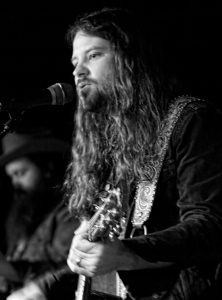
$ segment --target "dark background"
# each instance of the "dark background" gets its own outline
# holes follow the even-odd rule
[[[197,1],[190,3],[186,1],[142,1],[136,0],[130,1],[91,1],[62,1],[52,4],[45,2],[9,3],[1,4],[0,13],[0,101],[6,101],[22,94],[27,94],[31,91],[45,88],[56,82],[73,82],[70,60],[71,53],[65,42],[65,34],[69,25],[73,23],[75,16],[84,11],[89,11],[106,6],[118,6],[127,7],[135,13],[135,17],[132,21],[137,27],[137,19],[143,22],[144,28],[148,28],[163,47],[165,51],[164,58],[168,67],[172,68],[185,87],[188,94],[203,98],[208,99],[221,105],[221,82],[222,78],[221,71],[221,34],[222,10],[212,0],[205,4]]]

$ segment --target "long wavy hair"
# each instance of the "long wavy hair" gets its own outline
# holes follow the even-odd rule
[[[78,31],[82,31],[90,35],[104,38],[110,42],[114,50],[114,77],[111,88],[112,92],[106,104],[106,111],[102,113],[87,112],[83,110],[79,100],[76,116],[76,127],[73,139],[72,158],[68,168],[64,185],[66,201],[68,199],[70,211],[79,215],[90,215],[94,205],[98,199],[98,195],[104,188],[105,184],[109,182],[114,186],[118,186],[122,181],[126,182],[129,191],[138,179],[146,179],[147,174],[144,170],[144,165],[148,158],[155,153],[155,141],[160,127],[161,117],[163,112],[161,107],[162,95],[157,89],[157,85],[151,72],[149,73],[143,60],[143,55],[135,26],[130,13],[122,9],[110,8],[104,9],[78,18],[74,25],[69,28],[67,36],[71,45]]]

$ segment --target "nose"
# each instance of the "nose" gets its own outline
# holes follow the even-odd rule
[[[87,67],[84,63],[78,63],[78,64],[73,72],[73,76],[76,78],[84,77],[85,76],[89,73],[89,69]]]
[[[19,187],[20,185],[20,179],[19,181],[18,177],[14,176],[11,178],[12,185],[15,187]]]
[[[19,176],[15,174],[11,174],[10,177],[12,186],[15,188],[21,187],[23,185],[23,181],[21,177],[22,176]]]

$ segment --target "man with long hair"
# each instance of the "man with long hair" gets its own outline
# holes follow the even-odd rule
[[[190,97],[182,97],[174,98],[170,84],[158,78],[150,56],[144,63],[134,22],[126,11],[119,9],[105,9],[80,17],[69,30],[68,36],[72,46],[72,62],[74,69],[73,73],[79,101],[76,116],[76,130],[73,141],[72,159],[65,183],[70,212],[78,214],[83,223],[76,232],[67,261],[70,269],[74,272],[87,277],[94,277],[117,270],[125,286],[125,296],[134,299],[208,299],[213,297],[220,264],[222,245],[222,221],[221,186],[222,138],[220,130],[221,115],[210,103]],[[107,185],[120,192],[120,204],[116,209],[121,212],[121,220],[126,216],[127,224],[120,239],[116,237],[94,240],[89,237],[94,213],[99,204]]]

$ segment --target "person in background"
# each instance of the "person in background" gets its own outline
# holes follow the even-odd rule
[[[2,276],[8,288],[4,291],[6,295],[15,292],[20,294],[22,299],[23,293],[27,288],[35,294],[39,292],[39,282],[45,278],[52,276],[53,272],[63,267],[66,263],[67,256],[76,222],[69,214],[66,206],[62,200],[62,195],[61,191],[67,160],[69,148],[68,142],[57,137],[48,129],[31,131],[27,129],[26,131],[9,133],[2,138],[2,154],[0,157],[0,165],[4,170],[10,181],[13,189],[13,198],[10,205],[5,223],[5,249],[4,256],[17,275],[17,280],[14,281]]]

